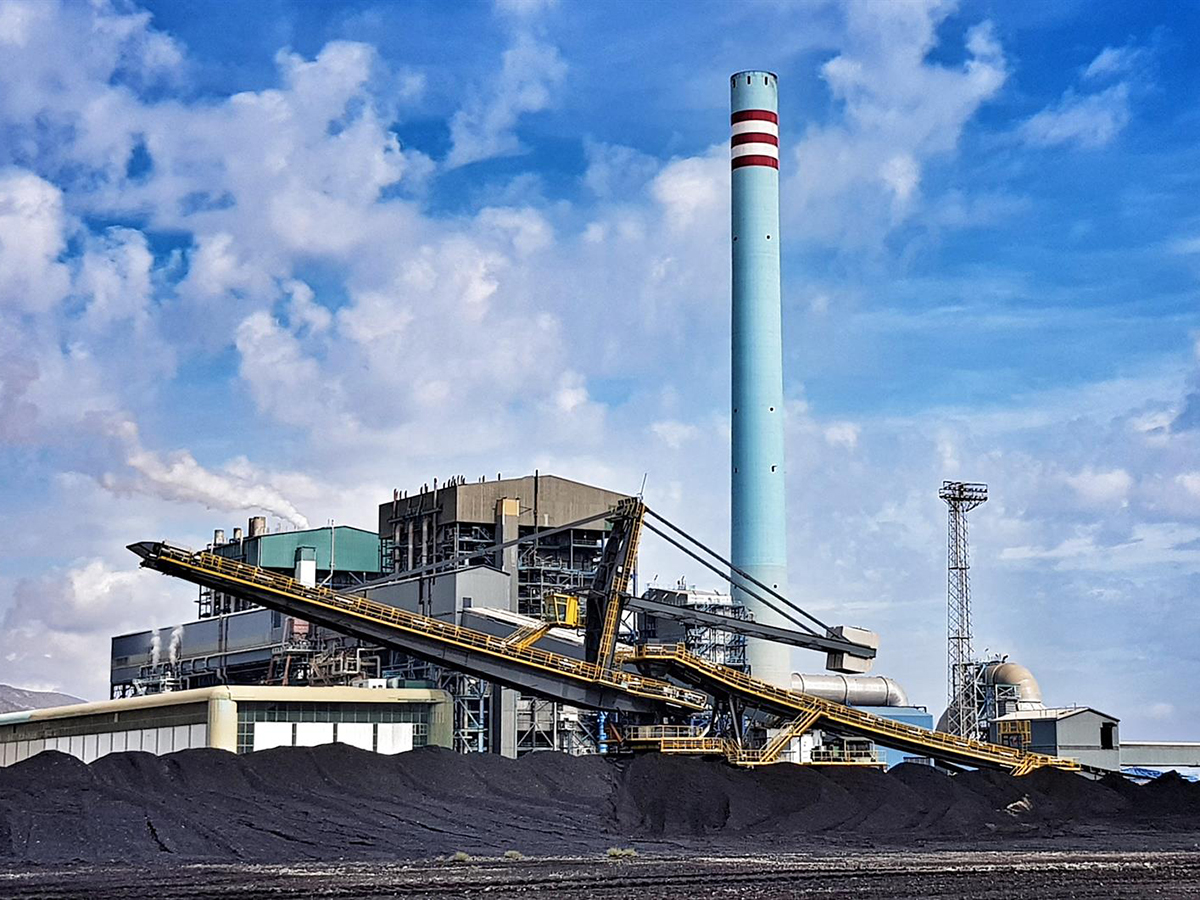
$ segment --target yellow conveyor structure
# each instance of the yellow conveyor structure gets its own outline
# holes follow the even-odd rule
[[[531,646],[531,634],[505,639],[358,596],[322,587],[307,587],[293,578],[204,551],[195,552],[159,542],[141,542],[128,548],[141,557],[145,567],[251,601],[338,631],[401,649],[412,655],[533,694],[587,708],[662,715],[704,711],[708,697],[694,690],[634,672],[605,667]]]
[[[761,750],[745,750],[732,746],[721,748],[732,761],[752,766],[775,762],[790,740],[812,727],[826,727],[835,732],[868,738],[880,745],[945,762],[972,767],[999,768],[1020,776],[1043,766],[1072,770],[1081,768],[1076,760],[1034,753],[934,731],[899,722],[804,693],[783,689],[697,656],[676,645],[646,644],[620,656],[622,662],[635,664],[640,670],[670,677],[716,696],[734,697],[746,707],[777,714],[790,720],[776,737]],[[690,740],[709,742],[713,739],[674,734],[663,737],[665,751],[684,752]],[[696,746],[704,753],[718,748],[714,745]]]

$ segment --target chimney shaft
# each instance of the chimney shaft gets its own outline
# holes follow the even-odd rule
[[[779,229],[779,131],[776,75],[760,71],[746,71],[731,76],[732,286],[732,371],[731,562],[786,597],[787,585]],[[790,652],[786,646],[762,641],[750,641],[748,654],[753,676],[787,689],[791,683]],[[753,613],[756,621],[787,627],[787,621],[761,603],[739,591],[735,584],[735,594]]]

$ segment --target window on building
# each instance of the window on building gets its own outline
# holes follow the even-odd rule
[[[1100,743],[1101,749],[1107,750],[1111,750],[1115,748],[1115,731],[1116,727],[1115,723],[1107,722],[1101,723],[1100,738]]]

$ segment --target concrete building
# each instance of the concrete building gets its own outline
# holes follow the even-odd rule
[[[414,595],[440,616],[450,616],[452,603],[457,622],[491,632],[499,624],[510,631],[543,617],[550,594],[578,591],[590,583],[609,528],[603,517],[626,495],[554,476],[536,474],[526,477],[469,482],[459,475],[439,485],[436,481],[414,493],[395,491],[391,500],[380,505],[378,523],[386,576],[409,577],[394,587],[367,587],[369,596],[412,609]],[[412,659],[406,668],[398,662],[387,674],[408,679],[423,678],[455,695],[455,745],[457,749],[514,755],[540,749],[582,752],[596,749],[585,716],[576,711]],[[574,523],[580,524],[543,539],[463,559],[457,572],[426,570],[445,560]],[[564,633],[548,638],[569,646],[574,639]],[[513,618],[511,628],[496,617],[506,612]],[[455,581],[470,576],[470,586]]]
[[[161,755],[186,749],[209,747],[242,753],[282,746],[312,746],[337,741],[388,755],[427,745],[451,746],[451,700],[443,691],[426,689],[371,689],[340,687],[314,688],[228,685],[18,712],[0,715],[0,767],[14,764],[45,750],[56,750],[89,762],[113,752],[140,751]]]
[[[403,573],[542,530],[557,528],[611,510],[625,495],[551,475],[469,482],[458,476],[441,485],[425,486],[414,494],[395,492],[392,500],[379,505],[379,533],[388,572]],[[526,615],[541,616],[543,600],[548,593],[578,589],[590,581],[607,531],[605,520],[597,519],[543,540],[480,556],[478,562],[489,564],[511,575],[507,608]],[[501,598],[489,598],[479,605],[500,606]]]
[[[1067,707],[1018,710],[995,718],[989,725],[989,739],[993,742],[1033,752],[1075,758],[1082,764],[1118,771],[1122,763],[1119,730],[1119,719],[1088,707]]]

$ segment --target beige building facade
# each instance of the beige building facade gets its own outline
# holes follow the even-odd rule
[[[113,752],[141,751],[161,755],[187,749],[208,747],[243,753],[283,746],[310,746],[338,742],[387,755],[429,745],[452,746],[451,697],[445,691],[420,688],[295,687],[226,685],[0,715],[0,766],[13,765],[46,750],[56,750],[89,762]]]

